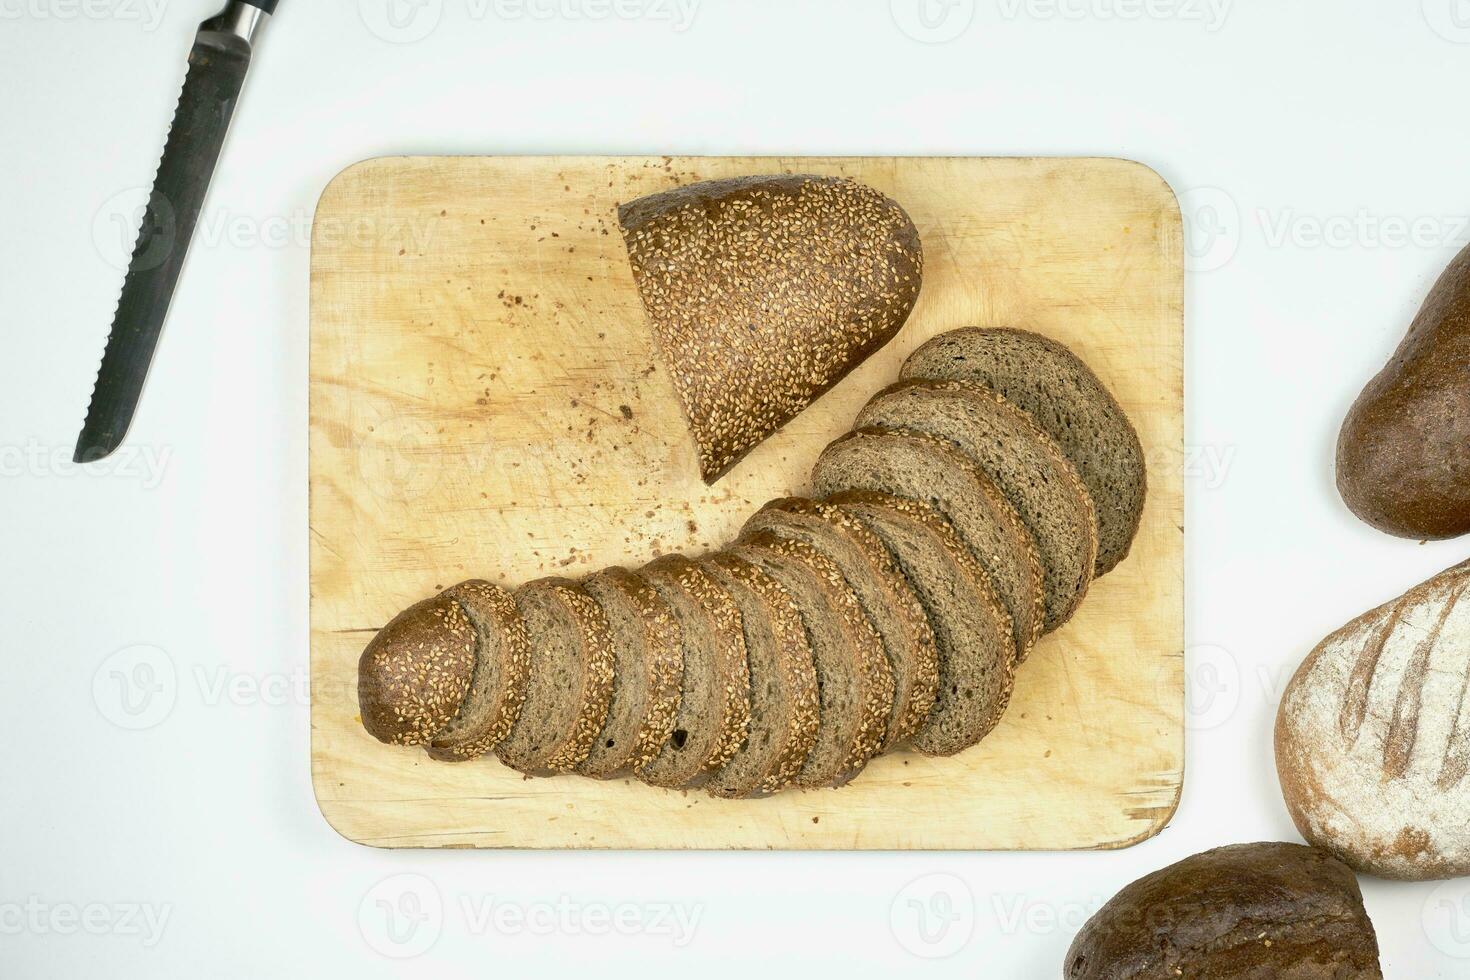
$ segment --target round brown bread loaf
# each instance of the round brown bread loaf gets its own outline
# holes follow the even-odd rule
[[[670,555],[645,566],[638,574],[668,603],[680,627],[684,662],[680,700],[671,737],[652,761],[637,772],[647,784],[670,788],[701,787],[734,756],[747,737],[750,717],[750,675],[739,608],[726,589],[702,567],[684,556]]]
[[[703,182],[643,198],[618,208],[636,285],[694,436],[705,481],[714,482],[752,449],[893,338],[907,319],[920,290],[923,259],[918,232],[904,210],[876,190],[848,179],[805,175],[772,175]]]
[[[522,586],[515,594],[515,603],[525,623],[532,651],[524,706],[509,733],[495,751],[503,763],[529,776],[571,771],[585,758],[606,720],[611,694],[613,666],[612,641],[607,620],[598,604],[575,583],[561,579],[545,579]]]
[[[487,754],[506,737],[524,705],[531,654],[526,628],[510,593],[486,581],[469,581],[447,591],[445,595],[458,601],[468,616],[476,634],[475,665],[469,690],[456,717],[432,739],[428,752],[433,758],[449,762],[467,761]]]
[[[1045,621],[1045,590],[1042,567],[1034,540],[1014,509],[980,468],[953,444],[926,434],[873,428],[857,430],[827,447],[812,470],[816,493],[825,497],[848,491],[873,491],[927,503],[953,526],[986,573],[1011,620],[1018,659],[1024,660],[1041,634]]]
[[[1075,466],[1095,507],[1099,539],[1095,575],[1103,576],[1126,557],[1139,528],[1147,495],[1147,476],[1144,450],[1132,422],[1091,368],[1065,346],[1045,336],[1024,330],[967,328],[941,334],[920,347],[903,365],[901,378],[975,380],[1005,397],[1008,401],[1026,411],[1056,442]]]
[[[683,670],[682,636],[672,610],[653,588],[628,569],[612,567],[587,579],[582,585],[607,615],[614,648],[614,680],[607,720],[586,759],[575,770],[580,774],[594,778],[609,779],[629,774],[653,761],[671,736],[679,702]]]
[[[1065,980],[1348,980],[1383,980],[1375,931],[1366,913],[1359,885],[1349,868],[1322,851],[1295,844],[1267,843],[1226,847],[1196,855],[1126,886],[1083,927],[1066,956],[1064,971]]]
[[[917,734],[926,723],[935,702],[939,680],[938,655],[934,634],[922,604],[880,538],[862,521],[833,504],[801,498],[788,498],[771,502],[745,524],[742,537],[763,531],[806,542],[838,566],[880,635],[895,681],[895,695],[881,751],[888,751]]]
[[[732,554],[718,553],[704,560],[704,565],[728,592],[740,608],[750,671],[751,706],[749,734],[744,744],[708,783],[710,795],[726,798],[746,798],[770,795],[790,785],[800,771],[815,742],[819,723],[819,699],[813,654],[796,604],[789,592],[764,571]]]
[[[820,722],[816,739],[795,781],[805,788],[842,786],[855,777],[880,750],[895,691],[892,676],[879,636],[837,566],[805,542],[758,532],[728,549],[728,553],[750,562],[776,579],[794,597],[813,652],[820,702]]]
[[[474,627],[458,600],[442,594],[414,605],[393,619],[368,645],[359,659],[358,698],[363,725],[376,739],[389,744],[411,746],[424,744],[446,727],[459,711],[470,688],[474,671],[476,640]]]
[[[860,413],[854,427],[873,427],[926,433],[953,443],[981,468],[1015,509],[1036,543],[1043,570],[1046,593],[1046,631],[1056,630],[1073,616],[1093,581],[1098,545],[1097,520],[1089,493],[1074,468],[1051,437],[1041,430],[1026,412],[1008,403],[1000,394],[973,382],[916,379],[898,383],[875,396]]]

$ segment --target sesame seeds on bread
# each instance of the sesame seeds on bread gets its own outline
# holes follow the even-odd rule
[[[393,745],[414,746],[428,743],[457,715],[469,690],[474,671],[476,640],[474,627],[460,603],[451,596],[440,595],[414,605],[395,618],[374,637],[359,659],[358,697],[363,726],[378,740]]]
[[[635,282],[697,445],[703,478],[712,484],[759,444],[889,341],[905,323],[919,293],[923,261],[919,234],[901,207],[872,188],[844,178],[780,174],[696,183],[621,205],[619,215]]]
[[[588,755],[575,769],[581,775],[605,779],[623,776],[652,762],[671,736],[682,684],[683,662],[682,636],[670,605],[649,585],[628,569],[613,567],[584,580],[583,587],[601,607],[608,620],[614,650],[614,680],[607,720]]]
[[[941,334],[914,351],[901,370],[902,379],[970,380],[986,385],[1029,414],[1055,441],[1076,468],[1095,506],[1099,540],[1095,575],[1103,576],[1127,556],[1139,527],[1147,496],[1147,474],[1143,449],[1133,423],[1092,369],[1065,346],[1045,336],[1024,330],[968,328]]]
[[[860,413],[855,426],[927,433],[953,443],[979,466],[1012,505],[1035,540],[1043,570],[1046,593],[1046,631],[1056,630],[1076,612],[1093,580],[1097,549],[1097,525],[1092,500],[1075,469],[1052,439],[1024,412],[990,389],[972,382],[916,380],[897,383],[874,397]]]
[[[681,696],[671,736],[654,759],[637,773],[648,784],[670,788],[701,787],[730,760],[746,739],[750,715],[750,675],[739,608],[724,587],[700,565],[682,556],[673,555],[657,560],[638,573],[668,603],[680,626],[684,661]]]
[[[812,650],[794,598],[774,578],[749,562],[731,554],[717,553],[704,560],[704,566],[727,590],[740,609],[750,670],[750,728],[746,741],[706,786],[713,797],[733,798],[768,796],[790,785],[800,771],[816,740],[820,705]]]
[[[801,498],[787,498],[771,502],[747,522],[742,533],[748,535],[761,531],[804,541],[833,561],[851,586],[881,637],[895,680],[895,694],[882,748],[885,752],[910,738],[923,727],[935,702],[938,683],[938,656],[934,635],[923,606],[880,538],[862,521],[833,504]]]
[[[1045,619],[1044,576],[1034,540],[1011,505],[980,468],[953,444],[926,434],[871,428],[857,430],[828,446],[813,469],[813,483],[819,496],[862,490],[884,493],[928,504],[953,526],[988,576],[1011,619],[1018,658],[1024,659],[1041,635]]]
[[[529,776],[571,771],[587,756],[606,719],[610,701],[613,669],[612,641],[606,617],[596,602],[576,584],[562,579],[544,579],[522,586],[515,594],[515,604],[526,625],[532,651],[525,701],[518,719],[495,751],[503,763]]]
[[[936,702],[924,728],[911,740],[914,748],[928,755],[951,756],[979,742],[997,725],[1009,704],[1017,659],[1009,617],[992,588],[989,577],[951,525],[926,504],[886,494],[858,491],[839,494],[830,501],[865,522],[884,542],[918,594],[933,627],[939,652],[939,684]]]
[[[458,601],[472,624],[476,638],[474,671],[468,692],[456,717],[434,737],[427,752],[438,760],[455,762],[475,759],[488,753],[506,737],[524,705],[532,652],[524,623],[510,593],[485,581],[469,581],[449,590],[445,595]]]

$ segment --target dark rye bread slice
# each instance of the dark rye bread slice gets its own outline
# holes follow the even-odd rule
[[[865,523],[834,505],[802,498],[788,498],[771,502],[746,523],[741,534],[748,535],[763,531],[806,542],[836,564],[856,594],[882,639],[895,682],[895,694],[881,751],[886,751],[909,739],[924,726],[935,702],[938,683],[938,655],[935,638],[925,610],[886,547]]]
[[[843,178],[806,175],[773,175],[700,182],[620,205],[619,214],[635,282],[698,447],[702,475],[711,483],[890,340],[904,324],[919,294],[923,261],[919,232],[900,206],[871,187]]]
[[[1146,501],[1147,476],[1144,452],[1135,428],[1110,392],[1082,360],[1058,341],[1024,330],[965,328],[940,335],[919,348],[904,365],[900,377],[978,381],[1027,412],[1052,437],[1075,466],[1095,505],[1099,537],[1096,576],[1106,574],[1127,556],[1138,529]]]
[[[614,680],[607,720],[587,757],[575,768],[577,773],[594,778],[609,779],[627,775],[653,761],[671,736],[680,698],[683,669],[682,637],[671,607],[653,588],[628,569],[613,567],[588,578],[581,584],[606,614],[613,642]]]
[[[681,629],[684,667],[680,699],[673,731],[656,758],[637,773],[645,783],[668,788],[701,787],[734,756],[747,737],[750,715],[750,674],[739,609],[731,595],[703,568],[683,556],[670,555],[647,566],[638,573],[670,606]]]
[[[816,493],[824,497],[847,491],[867,490],[927,503],[952,524],[989,577],[1012,622],[1017,659],[1024,660],[1040,636],[1045,620],[1045,594],[1042,568],[1034,540],[1015,511],[992,482],[963,452],[947,441],[919,433],[864,428],[828,446],[812,471]]]
[[[839,494],[830,501],[865,522],[882,539],[913,586],[930,619],[938,643],[940,679],[937,700],[926,725],[911,742],[914,748],[928,754],[948,757],[977,743],[993,730],[1010,702],[1016,661],[1010,621],[985,572],[950,524],[926,504],[890,495],[861,491]]]
[[[611,693],[613,666],[612,642],[606,617],[596,602],[576,584],[562,579],[545,579],[526,584],[515,592],[515,604],[525,623],[532,651],[525,701],[518,719],[495,751],[501,762],[529,776],[571,771],[585,758],[606,720]]]
[[[469,690],[457,716],[431,742],[427,754],[438,760],[452,762],[474,760],[491,751],[505,738],[518,717],[525,700],[532,651],[525,625],[510,593],[490,583],[476,580],[460,584],[444,594],[458,601],[470,619],[476,635],[475,666]]]
[[[860,413],[854,427],[876,427],[925,433],[953,442],[980,467],[1013,506],[1035,540],[1043,569],[1047,604],[1045,631],[1055,630],[1075,614],[1093,580],[1098,544],[1096,516],[1088,491],[1059,447],[1027,414],[990,389],[973,382],[916,379],[899,383],[876,395]]]
[[[807,543],[762,532],[746,537],[726,551],[749,562],[774,577],[794,597],[813,652],[820,702],[820,723],[816,739],[794,783],[805,788],[842,786],[861,771],[881,747],[894,693],[893,677],[878,634],[837,566]]]
[[[703,560],[706,568],[730,594],[740,609],[750,670],[750,727],[746,742],[706,786],[711,795],[724,798],[766,797],[792,784],[815,743],[819,722],[819,697],[812,649],[794,599],[773,577],[735,555],[720,553]]]
[[[368,732],[383,743],[408,746],[424,745],[448,725],[459,711],[468,692],[474,672],[476,639],[473,625],[458,600],[443,594],[419,603],[398,615],[370,641],[359,660],[358,693],[361,721]]]

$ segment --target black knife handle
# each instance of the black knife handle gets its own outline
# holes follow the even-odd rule
[[[259,9],[266,14],[273,14],[278,4],[278,0],[242,0],[246,3]]]

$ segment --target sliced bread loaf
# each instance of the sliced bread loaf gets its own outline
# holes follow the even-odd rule
[[[775,578],[794,597],[813,652],[820,699],[820,723],[815,742],[794,782],[805,788],[841,786],[856,776],[880,749],[892,703],[895,684],[880,639],[853,591],[835,564],[805,542],[758,532],[727,550],[729,554],[751,563]]]
[[[671,737],[682,685],[683,663],[682,638],[672,610],[651,586],[627,569],[614,567],[590,577],[582,585],[606,614],[613,640],[614,680],[607,720],[586,759],[577,767],[578,774],[605,779],[627,775],[652,761]]]
[[[701,787],[734,756],[747,737],[750,715],[750,674],[739,607],[726,589],[701,566],[681,556],[674,555],[657,560],[638,573],[668,603],[680,627],[684,662],[680,700],[672,733],[658,755],[637,773],[648,784],[670,788]]]
[[[456,718],[432,739],[428,755],[442,761],[459,762],[481,757],[496,747],[507,736],[525,701],[531,651],[527,630],[510,593],[485,581],[469,581],[444,593],[459,602],[472,624],[476,635],[475,667],[469,690]]]
[[[697,444],[703,477],[710,483],[890,340],[904,324],[917,298],[922,274],[922,248],[917,230],[900,206],[872,188],[848,179],[810,175],[772,175],[702,182],[646,197],[619,207],[619,217],[637,287]]]
[[[613,668],[612,641],[607,620],[598,604],[576,584],[562,579],[544,579],[524,585],[515,594],[515,605],[525,623],[532,651],[524,704],[517,720],[495,751],[503,763],[527,775],[542,775],[573,770],[586,756],[606,720],[611,692]]]
[[[1034,538],[1043,569],[1046,594],[1046,631],[1053,631],[1072,617],[1093,580],[1098,541],[1096,516],[1088,491],[1055,442],[1022,410],[1008,403],[1001,395],[975,382],[916,380],[901,382],[874,397],[857,417],[856,426],[922,432],[953,442],[983,470],[1014,508]]]
[[[838,566],[880,635],[895,681],[895,694],[881,751],[886,751],[911,738],[924,726],[935,703],[938,681],[938,657],[934,635],[923,607],[882,541],[861,520],[831,504],[802,498],[787,498],[770,503],[747,522],[741,534],[748,536],[763,531],[806,542]]]
[[[926,754],[950,756],[981,741],[996,726],[1010,701],[1016,659],[1010,620],[992,587],[988,576],[950,524],[924,503],[884,494],[860,491],[839,494],[830,501],[865,522],[887,546],[923,604],[935,634],[939,656],[939,686],[936,702],[924,728],[912,740],[913,747]]]
[[[712,796],[731,798],[767,796],[788,786],[800,771],[816,740],[820,707],[813,653],[794,599],[774,578],[741,558],[723,553],[710,556],[703,565],[732,596],[740,610],[750,671],[750,726],[747,740],[724,767],[712,777],[707,787]]]
[[[440,595],[414,605],[393,619],[368,645],[359,659],[358,697],[361,717],[366,730],[380,741],[396,745],[415,746],[427,743],[457,716],[470,687],[475,665],[476,637],[474,627],[460,603],[449,595]]]
[[[1044,336],[1023,330],[970,328],[944,333],[922,346],[904,363],[901,378],[953,379],[979,381],[1028,413],[1057,443],[1076,468],[1095,505],[1099,539],[1096,575],[1106,574],[1127,556],[1141,521],[1147,493],[1147,473],[1142,445],[1132,423],[1109,391],[1086,364],[1062,344]]]
[[[1012,622],[1017,656],[1023,660],[1040,636],[1045,620],[1045,596],[1042,568],[1033,538],[1013,508],[985,474],[955,445],[926,434],[863,428],[828,446],[813,469],[813,484],[821,497],[858,489],[884,493],[926,503],[951,523],[987,573]]]

